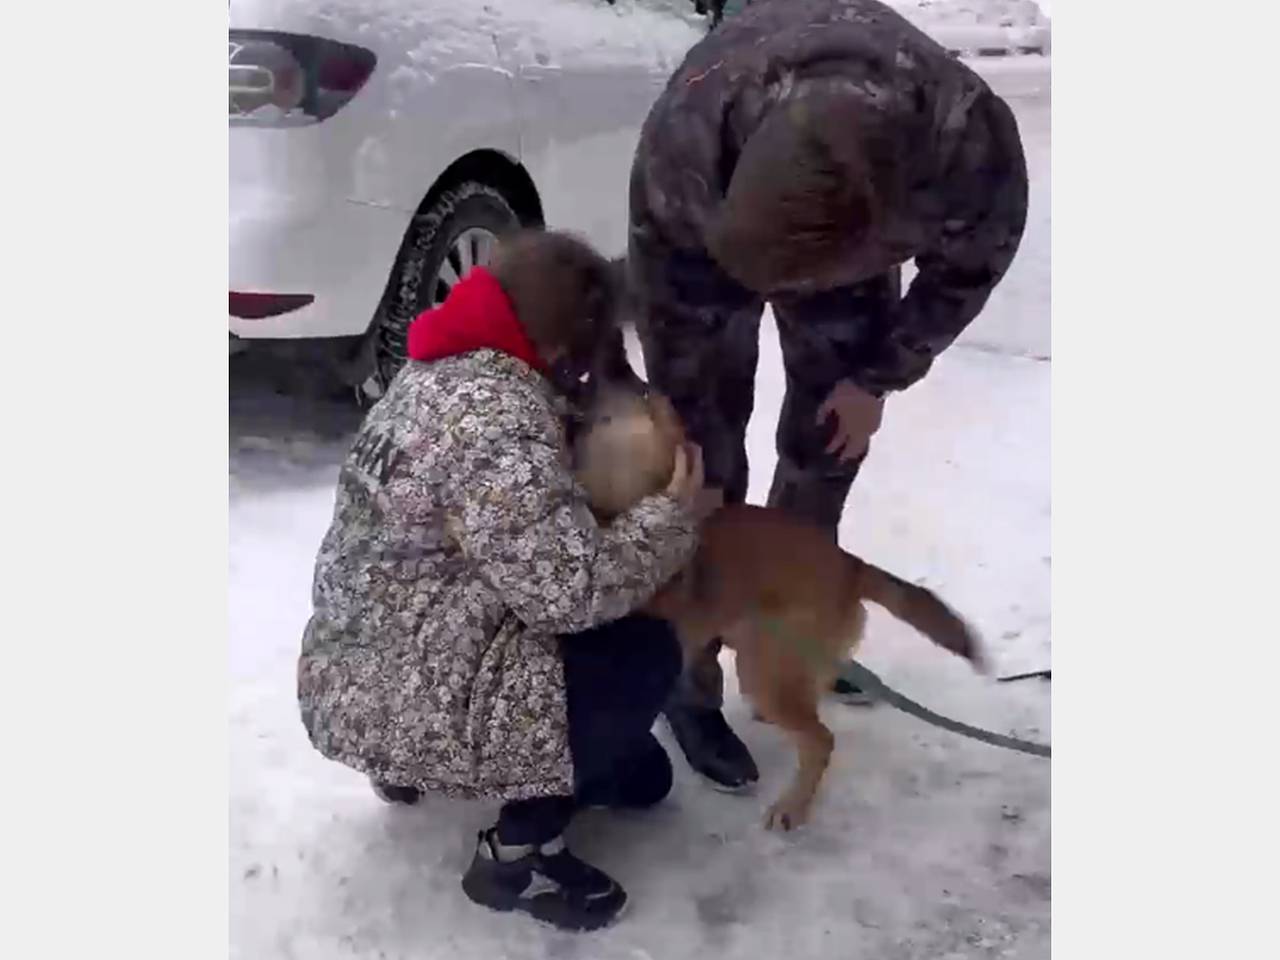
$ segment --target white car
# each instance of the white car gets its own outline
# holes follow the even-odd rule
[[[251,340],[325,340],[352,383],[376,397],[402,363],[406,326],[420,311],[439,302],[471,266],[485,262],[497,234],[516,225],[544,225],[578,232],[611,256],[625,250],[628,176],[641,123],[672,71],[708,27],[688,0],[229,0],[230,237],[229,324],[233,351]]]

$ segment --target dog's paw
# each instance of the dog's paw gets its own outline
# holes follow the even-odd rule
[[[807,822],[809,814],[810,802],[787,795],[780,799],[769,808],[765,818],[764,825],[767,830],[788,832],[798,828]]]

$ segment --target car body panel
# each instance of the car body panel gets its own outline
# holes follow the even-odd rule
[[[286,128],[230,126],[230,290],[313,294],[315,302],[290,314],[259,320],[230,319],[230,331],[240,337],[330,337],[362,334],[372,320],[406,230],[431,187],[451,164],[474,151],[494,151],[523,166],[535,184],[548,226],[577,231],[612,256],[625,250],[628,174],[640,126],[668,73],[705,28],[700,17],[680,13],[678,0],[505,0],[231,0],[230,27],[308,34],[359,45],[375,52],[379,62],[367,83],[347,105],[319,124]]]

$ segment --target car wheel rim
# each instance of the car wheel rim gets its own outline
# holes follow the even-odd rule
[[[438,307],[443,303],[454,286],[475,266],[486,266],[490,261],[498,236],[488,228],[472,227],[464,230],[455,238],[431,283],[429,306]]]
[[[441,306],[453,288],[474,266],[486,266],[490,261],[498,239],[497,233],[485,227],[470,227],[461,231],[453,241],[434,276],[422,279],[428,284],[429,295],[424,304],[414,309],[413,316],[398,317],[391,329],[384,328],[379,339],[378,349],[379,359],[377,371],[359,389],[372,398],[380,397],[404,361],[403,353],[406,345],[407,329],[418,310]]]

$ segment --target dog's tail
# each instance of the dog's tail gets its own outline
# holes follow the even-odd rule
[[[882,607],[895,617],[911,626],[941,647],[969,661],[975,669],[985,673],[987,665],[978,635],[960,616],[931,591],[924,587],[910,583],[874,565],[855,557],[850,557],[854,565],[857,585],[862,597]]]

